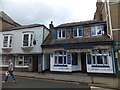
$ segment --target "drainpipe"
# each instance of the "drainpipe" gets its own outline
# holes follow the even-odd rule
[[[111,38],[113,41],[113,39],[112,26],[111,20],[110,7],[109,8],[110,3],[109,0],[106,0],[107,2],[108,14],[109,18],[109,22],[110,30]]]

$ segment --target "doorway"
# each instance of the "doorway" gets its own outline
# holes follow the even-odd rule
[[[83,73],[87,73],[86,62],[86,53],[82,52],[81,55],[81,59],[82,71]]]
[[[33,56],[33,70],[31,71],[36,72],[38,71],[38,56]]]

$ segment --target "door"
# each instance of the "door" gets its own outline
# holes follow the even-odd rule
[[[29,66],[28,71],[31,71],[29,72],[33,71],[33,58],[31,57],[29,57]]]
[[[86,53],[81,53],[81,60],[82,72],[85,73],[87,72],[86,63]]]
[[[33,69],[34,73],[36,71],[38,71],[38,56],[33,56]]]

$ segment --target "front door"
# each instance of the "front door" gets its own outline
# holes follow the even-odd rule
[[[33,56],[33,71],[38,71],[38,56]]]
[[[87,72],[86,63],[86,53],[81,53],[81,60],[82,72],[85,73]]]

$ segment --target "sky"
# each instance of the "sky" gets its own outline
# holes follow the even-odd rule
[[[63,23],[77,22],[81,21],[92,20],[94,16],[94,14],[96,10],[96,1],[98,0],[0,0],[0,11],[4,11],[6,13],[14,20],[22,25],[35,24],[43,24],[48,27],[48,26],[52,20],[54,25],[55,26],[59,25]]]

